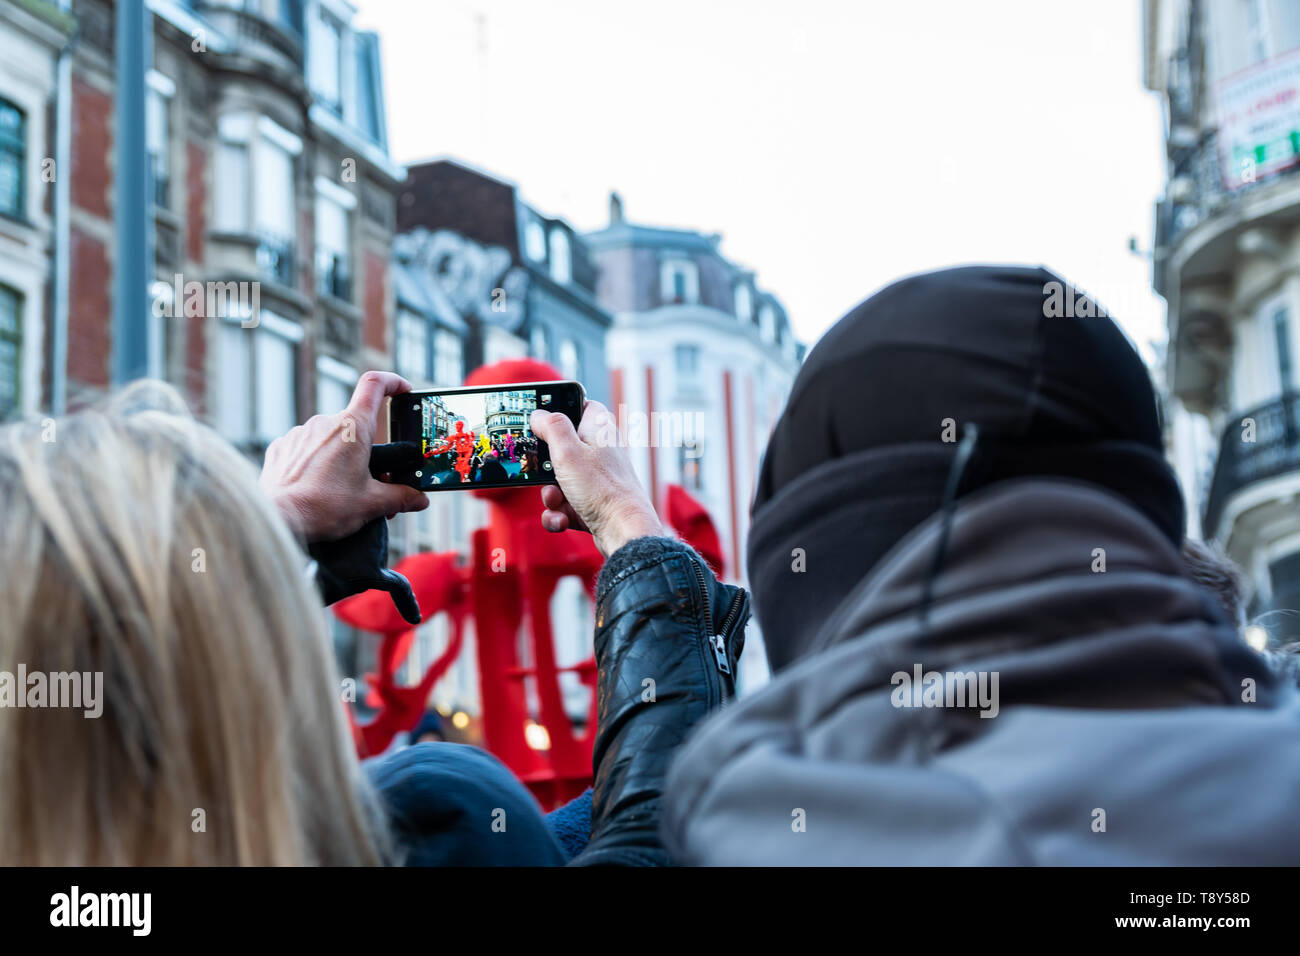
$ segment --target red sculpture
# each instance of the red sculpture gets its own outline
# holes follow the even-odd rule
[[[455,432],[447,437],[443,442],[428,449],[423,456],[427,458],[453,451],[456,457],[454,468],[460,477],[461,483],[470,482],[469,474],[475,450],[476,434],[472,431],[466,431],[464,421],[458,419],[455,424]]]
[[[424,617],[447,612],[453,629],[450,644],[414,687],[398,686],[393,677],[408,651],[415,632],[400,618],[385,591],[365,592],[334,605],[335,614],[353,627],[382,635],[377,674],[366,676],[378,714],[368,725],[353,724],[361,756],[381,753],[398,733],[412,730],[423,712],[431,689],[461,651],[465,619],[473,617],[486,746],[529,786],[543,807],[552,808],[580,794],[591,783],[596,714],[594,657],[563,668],[557,664],[549,604],[558,584],[564,577],[576,576],[593,598],[595,581],[603,560],[588,534],[572,531],[556,534],[541,528],[541,499],[536,486],[472,490],[489,501],[489,524],[471,533],[469,565],[460,565],[454,552],[412,555],[394,566],[410,580]],[[722,552],[716,530],[703,507],[681,487],[668,486],[666,518],[721,574]],[[474,370],[464,384],[474,386],[560,379],[560,373],[548,364],[523,358],[500,362]],[[564,705],[560,675],[571,672],[591,693],[583,729],[576,728]],[[545,728],[550,747],[536,750],[526,736],[533,721]],[[538,712],[529,713],[530,690]]]

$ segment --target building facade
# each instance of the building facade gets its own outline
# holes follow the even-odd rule
[[[743,584],[749,508],[765,443],[783,406],[804,352],[778,299],[757,285],[754,274],[720,254],[720,235],[634,224],[625,218],[620,198],[611,195],[608,227],[583,235],[597,267],[597,299],[615,317],[606,348],[611,379],[609,404],[641,478],[662,513],[666,486],[680,484],[706,507],[713,518],[724,548],[726,578]],[[758,641],[742,660],[742,680],[759,682],[767,673]]]
[[[1268,612],[1300,609],[1300,405],[1296,371],[1300,366],[1300,47],[1300,6],[1280,0],[1242,0],[1230,4],[1201,0],[1143,0],[1143,83],[1162,98],[1169,181],[1157,206],[1153,283],[1168,304],[1168,343],[1164,370],[1170,449],[1192,514],[1190,532],[1218,540],[1248,573],[1256,589],[1251,609],[1275,641],[1300,637],[1300,617]]]
[[[194,410],[237,444],[255,455],[275,436],[317,411],[342,408],[360,368],[390,364],[392,295],[388,263],[401,170],[388,154],[376,39],[350,27],[356,10],[342,0],[146,0],[145,130],[153,271],[141,279],[148,287],[148,374],[178,385]],[[112,387],[116,248],[115,111],[117,104],[114,2],[75,0],[67,14],[43,0],[5,0],[1,21],[6,38],[16,26],[26,36],[23,47],[6,50],[0,112],[5,157],[20,156],[26,227],[25,256],[6,248],[5,269],[21,262],[44,275],[39,295],[31,281],[0,275],[0,285],[23,292],[20,328],[21,367],[0,379],[16,383],[18,411],[85,404]],[[65,46],[68,52],[68,170],[57,172],[57,87],[52,66]],[[68,217],[65,240],[52,232],[57,210]],[[66,313],[58,315],[59,292],[67,291]]]
[[[422,263],[429,283],[468,323],[463,359],[466,369],[508,358],[531,356],[553,364],[565,379],[581,380],[592,399],[605,400],[608,381],[604,349],[611,318],[596,300],[596,268],[583,240],[565,220],[544,216],[525,202],[514,185],[450,159],[411,165],[398,200],[398,228],[407,255]],[[407,325],[404,310],[399,308],[398,324]]]
[[[56,242],[53,196],[58,177],[53,119],[58,99],[59,65],[74,35],[75,20],[55,4],[41,0],[0,0],[0,118],[0,420],[10,415],[33,413],[42,407],[46,389],[44,355],[53,312],[51,259]]]
[[[564,219],[543,216],[524,201],[515,185],[456,161],[440,160],[411,166],[398,199],[398,234],[394,243],[396,369],[424,388],[458,386],[471,369],[501,360],[529,356],[554,364],[564,378],[583,382],[591,399],[607,400],[609,378],[605,363],[606,335],[612,319],[596,300],[596,270],[582,239]],[[471,530],[487,524],[487,505],[475,495],[433,494],[427,511],[398,518],[392,525],[393,539],[404,552],[465,550]],[[551,605],[558,662],[571,666],[591,656],[592,608],[580,583],[572,578],[561,581]],[[434,690],[434,701],[441,709],[476,714],[480,706],[473,628],[456,663]],[[450,641],[448,621],[441,614],[420,627],[407,662],[407,678],[413,681]],[[493,435],[520,431],[526,420],[517,394],[490,412],[486,426]],[[567,707],[574,719],[585,719],[590,691],[576,682],[565,688]]]

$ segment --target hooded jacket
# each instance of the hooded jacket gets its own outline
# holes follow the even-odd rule
[[[681,863],[748,865],[1295,865],[1300,856],[1300,702],[1234,634],[1213,598],[1185,576],[1179,553],[1155,525],[1111,493],[1063,479],[1025,479],[998,484],[968,498],[952,517],[944,568],[928,585],[934,593],[926,621],[917,613],[944,523],[941,515],[922,523],[837,610],[810,653],[771,684],[709,721],[679,755],[666,786],[665,835],[669,850]]]
[[[1023,476],[1059,476],[1092,483],[1115,492],[1144,513],[1171,541],[1180,542],[1186,518],[1177,482],[1166,463],[1154,389],[1141,359],[1118,327],[1095,302],[1046,269],[999,266],[953,269],[906,278],[872,296],[841,319],[807,356],[765,452],[756,491],[748,549],[748,573],[773,672],[802,656],[807,643],[842,599],[901,538],[943,506],[948,482],[955,479],[952,501],[995,482]],[[957,463],[959,438],[979,433],[967,460]]]
[[[808,356],[763,458],[749,543],[749,574],[774,681],[703,725],[674,762],[666,790],[665,843],[679,862],[711,864],[1160,864],[1295,863],[1300,857],[1300,705],[1235,634],[1215,600],[1188,578],[1179,553],[1184,521],[1182,496],[1164,459],[1154,388],[1138,355],[1101,307],[1043,268],[974,267],[911,277],[871,297],[838,323]]]

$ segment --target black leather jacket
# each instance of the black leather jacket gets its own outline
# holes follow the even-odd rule
[[[667,538],[647,537],[631,541],[606,560],[597,582],[595,653],[598,671],[598,730],[594,746],[591,836],[586,849],[570,862],[574,865],[664,865],[672,862],[660,838],[660,805],[669,763],[696,724],[734,695],[734,676],[751,607],[747,591],[720,583],[699,554],[682,542]],[[370,588],[388,589],[401,613],[414,624],[421,613],[404,577],[383,567],[387,556],[387,522],[380,517],[342,541],[310,546],[326,604]],[[427,802],[427,794],[441,789],[430,783],[415,802]]]
[[[595,649],[598,672],[598,728],[593,755],[594,784],[591,839],[585,851],[572,861],[574,865],[664,865],[672,862],[661,841],[659,828],[663,788],[669,763],[696,724],[734,695],[734,677],[751,608],[746,590],[720,583],[697,552],[681,541],[648,536],[629,542],[606,561],[597,583]]]

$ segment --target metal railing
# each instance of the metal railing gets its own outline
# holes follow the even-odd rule
[[[238,43],[260,45],[273,50],[300,68],[304,61],[304,20],[302,0],[200,0],[195,5],[196,9],[224,30],[232,34]]]
[[[1203,531],[1207,538],[1217,535],[1227,503],[1236,494],[1250,485],[1300,469],[1300,392],[1290,391],[1278,399],[1232,417],[1224,430],[1203,517]]]
[[[291,288],[294,284],[296,272],[294,256],[294,242],[292,238],[263,232],[258,234],[258,243],[256,251],[256,260],[259,271],[266,277]]]
[[[316,257],[316,283],[318,292],[345,301],[352,301],[352,271],[349,257],[327,250],[318,250]]]
[[[1170,181],[1178,180],[1189,184],[1186,194],[1179,197],[1168,196],[1157,205],[1156,242],[1158,247],[1169,248],[1177,244],[1186,233],[1214,215],[1226,209],[1253,191],[1293,175],[1300,174],[1300,164],[1263,175],[1250,182],[1238,182],[1232,189],[1225,183],[1217,133],[1211,132],[1203,136],[1196,145],[1174,152]]]
[[[149,153],[147,157],[153,203],[157,207],[165,209],[170,208],[170,178],[161,157],[155,153]]]

